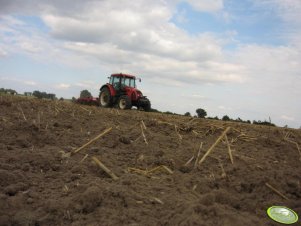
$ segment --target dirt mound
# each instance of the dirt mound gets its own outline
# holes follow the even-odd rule
[[[171,116],[134,110],[124,111],[77,105],[71,103],[2,96],[0,100],[0,225],[193,225],[215,226],[220,225],[277,225],[266,216],[266,209],[273,205],[286,205],[301,215],[301,166],[299,146],[301,142],[301,130],[278,128],[177,116]],[[91,157],[96,157],[119,178],[115,181],[93,161]],[[227,138],[223,136],[202,164],[197,163],[228,127]],[[108,128],[112,130],[75,154],[74,151],[100,134]],[[228,143],[233,157],[232,165],[228,151]],[[272,190],[269,185],[278,190],[283,197]]]

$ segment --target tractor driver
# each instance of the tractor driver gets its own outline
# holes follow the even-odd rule
[[[115,90],[120,90],[121,86],[120,81],[120,77],[114,77],[114,81],[113,86]]]

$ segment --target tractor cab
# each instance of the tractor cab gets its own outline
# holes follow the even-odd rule
[[[103,85],[100,89],[100,95],[99,100],[100,106],[105,107],[110,107],[114,105],[114,104],[118,104],[120,109],[129,109],[133,106],[136,106],[137,108],[141,108],[147,111],[151,109],[150,101],[144,96],[143,96],[141,91],[136,88],[136,77],[132,75],[119,73],[120,74],[112,74],[109,78],[109,83]],[[141,79],[138,80],[141,81]]]
[[[117,91],[123,90],[127,87],[128,88],[136,88],[136,84],[135,82],[136,78],[134,76],[122,74],[114,74],[109,77],[109,84],[113,86],[113,88]]]

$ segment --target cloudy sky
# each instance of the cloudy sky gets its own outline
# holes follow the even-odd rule
[[[77,97],[82,89],[89,89],[94,96],[98,96],[100,87],[111,73],[121,72],[135,74],[143,79],[137,86],[151,99],[153,108],[180,113],[190,112],[195,115],[195,108],[204,108],[210,117],[228,115],[232,118],[238,118],[254,120],[271,120],[278,125],[299,128],[301,124],[301,0],[295,0],[139,0],[135,1],[125,0],[121,1],[115,0],[0,0],[0,87],[15,89],[20,92],[37,90],[56,93],[58,97]]]

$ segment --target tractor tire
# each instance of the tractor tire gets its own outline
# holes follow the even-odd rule
[[[120,97],[118,101],[118,105],[119,109],[123,110],[127,109],[131,109],[132,108],[132,104],[130,98],[128,96],[124,95]]]
[[[151,104],[149,100],[147,98],[147,100],[143,107],[144,111],[150,111],[151,109]]]
[[[145,111],[150,111],[151,109],[151,104],[148,98],[144,97],[143,97],[139,99],[137,105],[138,109],[143,109]]]
[[[111,107],[112,105],[112,97],[108,88],[104,87],[101,91],[99,97],[99,103],[101,107]]]

